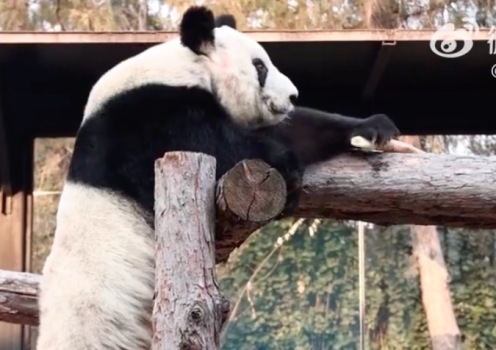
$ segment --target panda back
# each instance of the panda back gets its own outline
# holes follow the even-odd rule
[[[96,188],[111,190],[135,201],[149,212],[153,212],[154,172],[154,161],[169,151],[193,151],[214,155],[219,141],[219,135],[228,135],[226,131],[235,127],[226,112],[211,93],[198,87],[177,87],[158,84],[150,84],[118,94],[109,100],[84,122],[78,133],[71,163],[68,174],[68,181],[80,183]]]

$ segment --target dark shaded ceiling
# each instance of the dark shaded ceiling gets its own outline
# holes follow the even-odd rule
[[[362,117],[372,113],[386,113],[394,119],[404,134],[459,134],[496,133],[496,120],[493,109],[496,92],[496,79],[491,74],[491,68],[496,62],[496,55],[490,55],[487,39],[480,33],[471,51],[463,57],[449,59],[437,56],[430,50],[429,39],[433,32],[425,31],[333,31],[329,32],[259,32],[253,34],[267,49],[277,66],[294,80],[301,93],[300,103],[330,111]],[[2,108],[9,139],[19,134],[34,137],[74,135],[80,122],[85,101],[92,85],[104,71],[120,61],[174,34],[163,33],[1,33],[0,38],[0,76]]]

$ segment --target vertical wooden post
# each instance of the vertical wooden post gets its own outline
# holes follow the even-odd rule
[[[11,183],[7,191],[5,187],[0,188],[0,199],[4,200],[0,205],[0,269],[15,271],[25,271],[29,268],[30,256],[30,249],[32,222],[32,185],[33,171],[32,167],[33,159],[33,143],[31,138],[17,136],[14,142],[9,143],[11,153],[16,155],[9,160],[9,165],[12,172]],[[27,343],[29,334],[29,327],[21,325],[9,324],[0,322],[0,350],[22,350]]]
[[[219,292],[215,272],[215,244],[214,240],[215,212],[215,158],[204,154],[185,152],[171,152],[155,162],[155,234],[156,246],[155,257],[156,261],[155,296],[152,321],[154,334],[152,350],[183,350],[187,349],[215,350],[220,349],[220,332],[229,309],[229,304]]]

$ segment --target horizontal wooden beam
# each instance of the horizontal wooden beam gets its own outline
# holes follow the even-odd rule
[[[394,30],[377,29],[373,30],[276,30],[250,30],[244,31],[259,42],[288,42],[359,41],[424,41],[429,42],[436,31],[432,30]],[[88,43],[157,43],[169,40],[177,36],[177,32],[173,31],[121,32],[8,32],[2,31],[0,35],[0,44],[22,44],[31,43],[36,44],[73,43],[77,44]],[[492,34],[489,30],[482,29],[472,34],[472,41],[487,41]]]
[[[38,325],[38,307],[37,303],[38,293],[38,288],[40,280],[40,276],[36,274],[23,272],[19,272],[0,270],[0,322],[5,320],[11,323],[15,323],[31,325]]]
[[[385,154],[341,156],[329,161],[307,168],[304,184],[304,194],[297,215],[303,217],[318,217],[348,220],[359,220],[384,225],[414,224],[419,225],[438,225],[448,227],[487,228],[496,228],[496,216],[494,210],[496,199],[496,157],[464,156],[441,154]]]
[[[304,175],[302,200],[295,216],[313,218],[332,218],[346,220],[360,220],[386,225],[409,224],[480,228],[496,228],[496,216],[493,211],[496,200],[496,157],[461,156],[420,153],[379,153],[346,155],[309,167]],[[246,240],[253,231],[280,214],[286,197],[285,186],[280,174],[263,162],[256,160],[247,160],[239,163],[221,178],[217,185],[216,236],[216,262],[226,261],[230,253]],[[13,323],[37,324],[38,313],[35,301],[38,293],[39,276],[33,274],[5,271],[0,271],[0,320]],[[412,149],[398,149],[394,152],[411,152]]]

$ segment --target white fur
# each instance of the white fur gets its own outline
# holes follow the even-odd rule
[[[118,64],[103,75],[92,88],[84,112],[83,122],[97,111],[107,99],[121,92],[150,83],[166,84],[176,86],[198,86],[216,94],[222,104],[237,122],[245,124],[273,124],[282,121],[294,107],[288,98],[292,95],[298,95],[298,90],[292,82],[274,66],[268,55],[261,45],[250,37],[230,27],[225,26],[215,29],[215,48],[206,56],[198,56],[181,44],[179,38],[154,46]],[[261,59],[269,69],[265,87],[260,89],[255,68],[251,62],[256,58]]]
[[[210,91],[211,87],[210,74],[205,68],[204,58],[200,57],[180,44],[179,37],[169,41],[151,47],[144,51],[121,62],[102,75],[91,90],[85,107],[83,121],[91,116],[110,98],[118,94],[150,83],[187,86],[197,86]]]
[[[149,217],[131,202],[114,193],[80,185],[68,181],[64,187],[58,210],[55,237],[51,252],[45,263],[40,289],[40,323],[37,350],[149,350],[152,334],[150,321],[152,308],[154,287],[154,236]],[[169,84],[175,86],[198,86],[214,93],[235,120],[241,123],[273,124],[282,121],[293,107],[289,99],[290,95],[297,95],[298,91],[288,78],[278,71],[263,48],[251,38],[229,27],[222,27],[215,30],[215,49],[208,48],[209,56],[198,56],[184,46],[176,39],[153,47],[119,64],[102,76],[92,89],[84,113],[83,123],[94,115],[106,100],[119,93],[149,83]],[[265,87],[261,90],[252,61],[255,57],[261,59],[269,69]]]
[[[152,334],[150,324],[141,322],[150,318],[153,299],[154,273],[153,257],[154,251],[153,231],[143,218],[143,214],[134,205],[115,194],[71,183],[66,183],[59,205],[57,216],[57,224],[53,246],[44,266],[40,290],[40,302],[41,321],[37,346],[37,350],[130,349],[149,349]],[[114,323],[102,318],[104,314],[113,315]],[[146,302],[141,303],[133,298],[144,295]],[[99,309],[106,312],[99,313]]]

